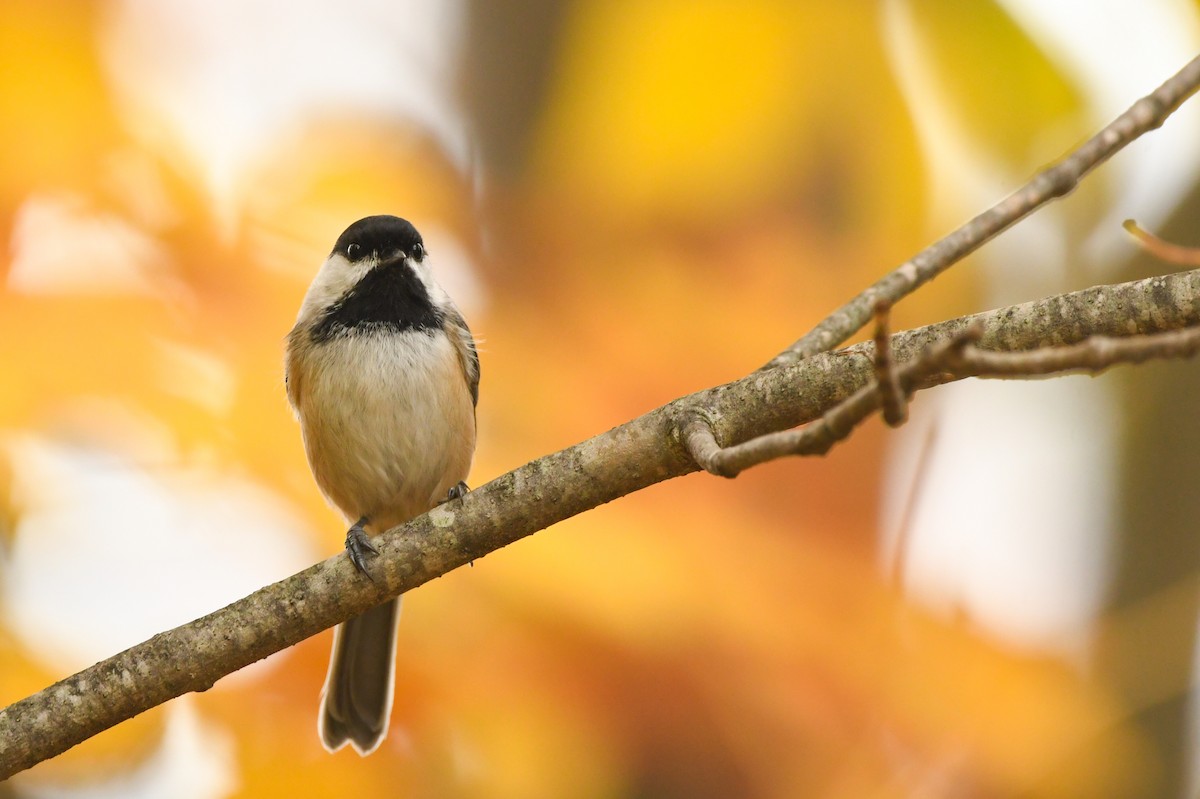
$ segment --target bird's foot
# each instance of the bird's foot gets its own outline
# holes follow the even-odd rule
[[[452,486],[449,490],[446,497],[437,504],[441,505],[454,500],[462,499],[470,490],[465,481],[459,481],[456,485]]]
[[[345,547],[349,557],[356,569],[373,580],[366,567],[366,559],[368,555],[378,555],[378,549],[371,543],[363,525],[367,523],[368,519],[364,517],[349,528],[345,541]]]

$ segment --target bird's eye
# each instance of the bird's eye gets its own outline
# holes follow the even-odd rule
[[[360,244],[356,243],[350,243],[346,249],[346,253],[349,260],[354,261],[360,257],[362,252],[362,248]]]
[[[415,260],[419,262],[423,260],[426,254],[423,244],[418,242],[413,246],[411,256]]]

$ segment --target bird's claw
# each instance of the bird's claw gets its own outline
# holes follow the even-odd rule
[[[470,490],[465,481],[459,481],[456,485],[452,486],[449,490],[446,497],[439,502],[439,505],[455,500],[462,499]]]
[[[379,554],[378,550],[371,542],[363,527],[365,519],[357,522],[349,528],[345,541],[345,547],[351,561],[359,572],[365,574],[374,581],[366,567],[366,559],[368,555],[374,556]]]

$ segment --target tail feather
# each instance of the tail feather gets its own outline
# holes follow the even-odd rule
[[[349,743],[362,756],[375,750],[386,735],[392,706],[395,672],[396,633],[401,599],[396,598],[344,623],[336,628],[329,670],[323,691],[318,726],[321,739],[326,749],[332,752]]]

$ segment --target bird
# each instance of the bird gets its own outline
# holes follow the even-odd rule
[[[475,340],[460,311],[432,276],[423,239],[411,222],[393,215],[375,215],[353,222],[339,237],[305,293],[295,324],[286,337],[284,375],[288,400],[298,420],[308,463],[323,497],[350,523],[344,546],[355,567],[369,578],[368,560],[379,553],[369,538],[447,502],[463,498],[474,454],[480,365]],[[401,600],[398,596],[336,627],[332,652],[317,721],[323,746],[332,753],[348,743],[363,757],[376,749],[387,735],[394,689],[396,637]]]

